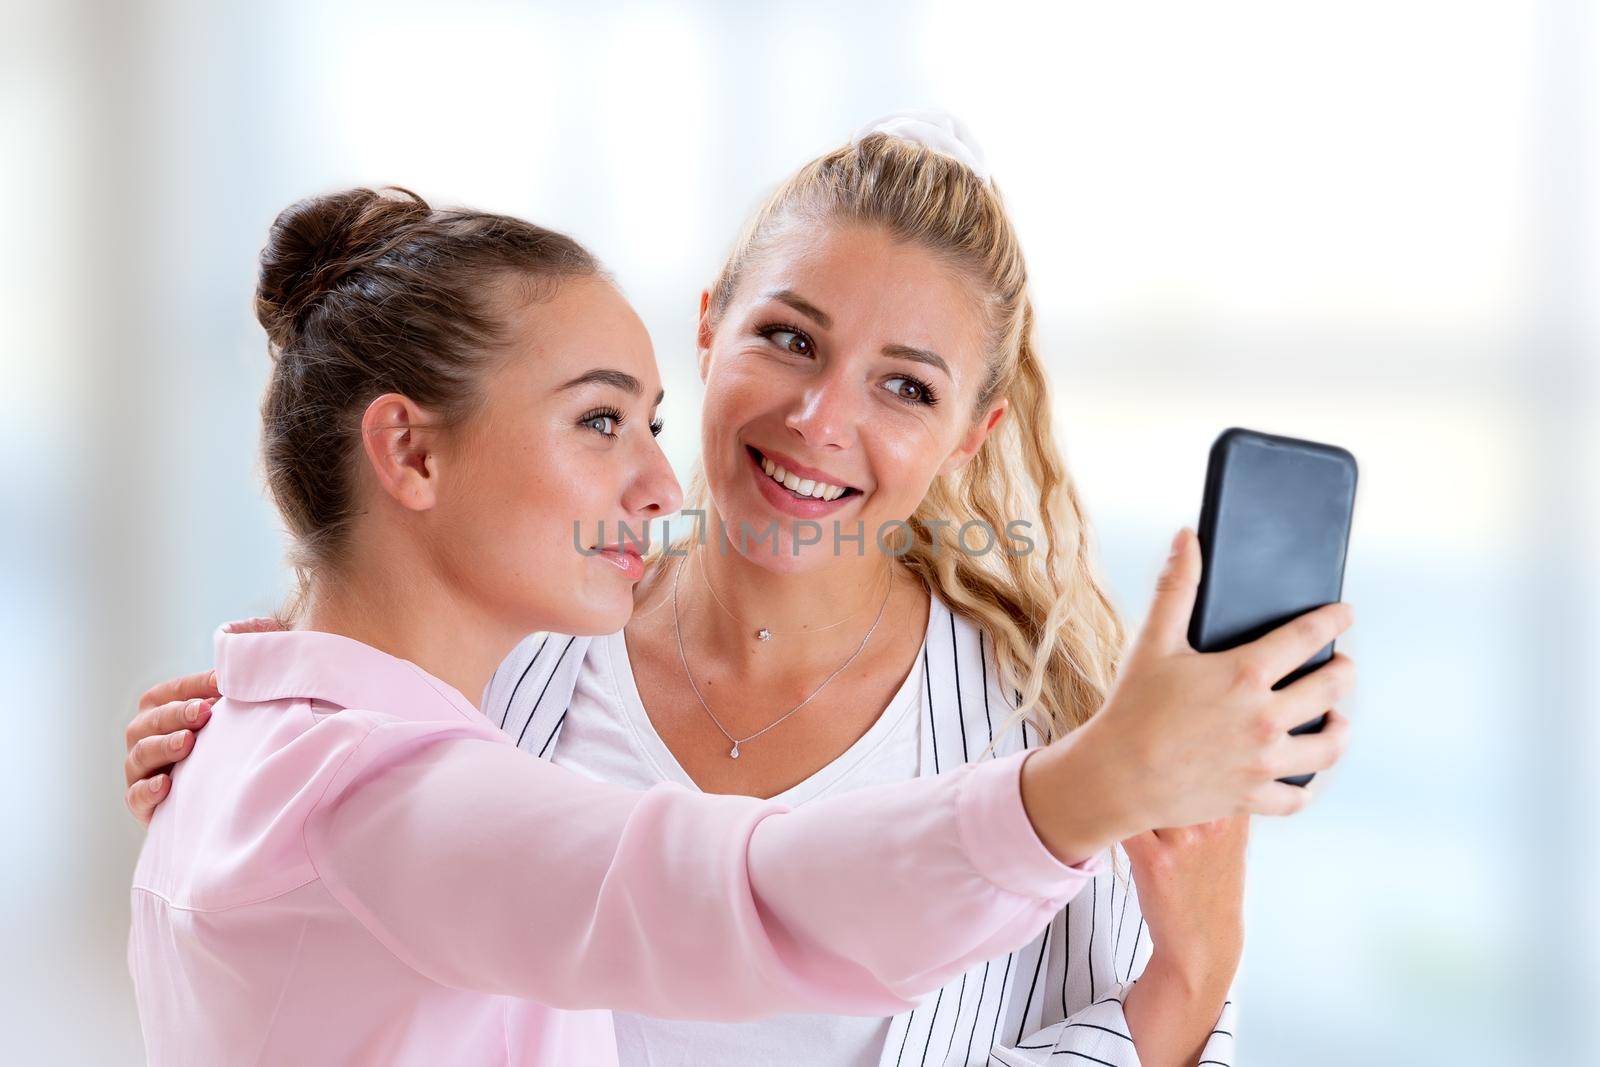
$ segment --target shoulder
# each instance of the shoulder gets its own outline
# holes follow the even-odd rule
[[[575,684],[579,670],[592,645],[601,639],[555,633],[534,633],[523,639],[497,669],[486,689],[480,706],[486,718],[501,729],[524,735],[539,711],[554,708],[565,710]]]
[[[1016,712],[1016,691],[1003,674],[995,655],[994,642],[984,628],[934,595],[930,609],[927,637],[923,652],[925,679],[924,699],[931,738],[941,767],[953,762],[965,762],[987,752],[1003,757],[1037,742],[1037,735]]]

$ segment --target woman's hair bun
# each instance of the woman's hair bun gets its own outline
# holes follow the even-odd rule
[[[358,188],[298,201],[281,212],[273,223],[261,253],[255,314],[276,350],[288,348],[298,336],[308,313],[346,278],[383,256],[416,224],[429,218],[432,209],[420,196],[396,186],[378,190]]]

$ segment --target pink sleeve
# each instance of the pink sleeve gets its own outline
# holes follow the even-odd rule
[[[698,794],[670,784],[640,792],[595,782],[491,740],[423,735],[408,725],[379,726],[351,758],[306,829],[315,869],[334,896],[395,954],[421,973],[449,986],[526,997],[557,1008],[604,1008],[723,1021],[796,1011],[889,1015],[966,968],[1029,941],[1099,868],[1098,858],[1076,868],[1062,865],[1040,844],[1021,805],[1018,778],[1024,754],[967,766],[947,774],[851,793],[793,810],[755,798]]]

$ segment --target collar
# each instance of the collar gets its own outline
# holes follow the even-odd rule
[[[220,626],[214,637],[217,686],[223,696],[236,701],[255,702],[300,698],[317,699],[340,707],[378,710],[410,720],[464,719],[484,723],[488,721],[456,689],[414,664],[347,637],[318,631],[263,630],[259,620]]]

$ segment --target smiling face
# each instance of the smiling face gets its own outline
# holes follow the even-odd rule
[[[564,281],[553,298],[541,302],[509,301],[511,334],[506,354],[483,374],[483,403],[451,437],[444,459],[449,471],[427,520],[430,551],[446,581],[522,632],[549,630],[572,634],[598,634],[619,630],[632,610],[633,586],[643,572],[634,544],[618,544],[622,522],[642,536],[648,520],[678,509],[680,488],[655,440],[654,414],[662,389],[648,333],[634,311],[611,284],[597,277]]]
[[[725,310],[702,312],[700,365],[706,388],[701,442],[709,491],[734,548],[766,569],[797,572],[816,569],[834,559],[833,525],[852,537],[861,523],[870,554],[879,529],[912,515],[935,477],[958,467],[975,452],[1004,409],[1002,402],[974,411],[987,372],[985,324],[974,285],[958,271],[923,247],[896,240],[879,228],[853,225],[795,226],[770,241],[744,272]],[[803,519],[821,526],[821,542],[807,545],[817,534]],[[845,542],[842,552],[855,556],[854,542]]]

